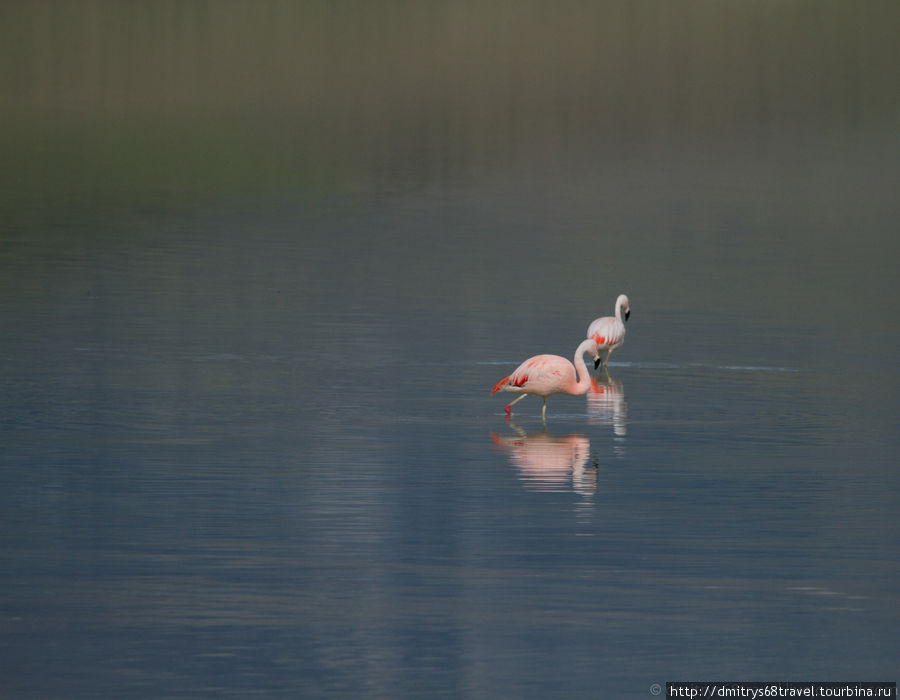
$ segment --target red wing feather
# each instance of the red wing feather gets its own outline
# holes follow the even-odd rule
[[[502,389],[502,387],[509,383],[509,377],[505,377],[496,384],[492,390],[491,395],[495,394]]]

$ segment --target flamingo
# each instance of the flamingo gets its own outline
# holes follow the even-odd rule
[[[491,396],[501,390],[521,394],[505,407],[506,414],[511,415],[511,406],[529,394],[543,397],[542,419],[546,421],[547,397],[559,393],[575,396],[584,395],[591,386],[591,379],[583,358],[584,353],[589,353],[595,358],[595,368],[600,362],[596,341],[588,337],[575,349],[574,364],[560,356],[548,354],[537,355],[525,361],[510,375],[501,380],[494,386]]]
[[[629,301],[627,295],[621,294],[616,300],[614,317],[608,316],[595,319],[590,325],[587,332],[587,337],[593,339],[596,343],[601,354],[606,349],[606,355],[601,364],[607,364],[612,351],[621,346],[624,342],[626,330],[624,322],[628,320],[630,313]]]

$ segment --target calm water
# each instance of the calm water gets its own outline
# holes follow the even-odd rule
[[[13,5],[1,33],[0,369],[5,394],[0,422],[0,694],[4,697],[650,697],[650,684],[674,680],[896,680],[900,645],[900,525],[897,234],[900,169],[897,4],[708,3],[620,5],[369,5],[200,3]],[[592,318],[608,314],[622,291],[632,299],[627,339],[588,397],[552,397],[543,427],[538,398],[521,401],[510,422],[490,388],[525,358],[543,351],[571,357]]]

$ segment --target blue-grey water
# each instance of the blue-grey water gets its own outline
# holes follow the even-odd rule
[[[9,4],[1,37],[0,290],[0,696],[13,698],[380,697],[644,698],[667,680],[896,680],[900,647],[900,432],[898,240],[900,167],[897,6],[889,3],[602,4],[282,4],[123,4]],[[627,338],[586,397],[552,397],[544,426],[537,397],[518,402],[509,421],[491,387],[531,354],[572,355],[593,318],[610,314],[620,292],[632,300]]]

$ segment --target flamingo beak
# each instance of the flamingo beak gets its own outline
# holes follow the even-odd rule
[[[630,308],[629,308],[625,310],[624,317],[626,321],[629,319],[630,315]]]
[[[594,368],[597,369],[600,365],[602,361],[600,357],[598,355],[594,360]]]

